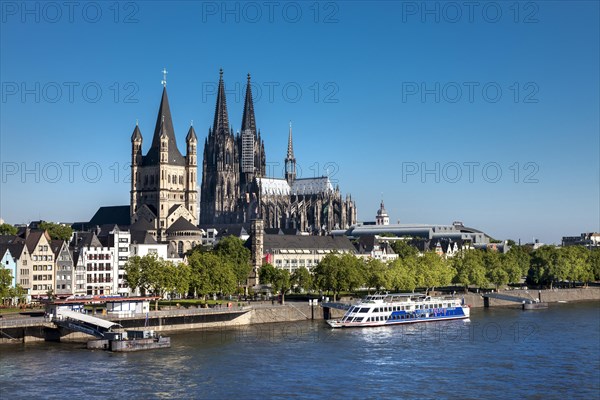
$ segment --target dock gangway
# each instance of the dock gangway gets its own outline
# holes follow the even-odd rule
[[[525,310],[540,309],[548,307],[547,303],[541,302],[541,298],[535,299],[528,294],[531,298],[528,298],[511,295],[499,293],[487,293],[482,295],[484,302],[484,307],[490,307],[490,299],[496,299],[505,301],[514,302],[522,304],[523,309]]]
[[[53,317],[52,321],[56,325],[65,329],[76,331],[92,335],[100,339],[104,338],[106,333],[111,331],[114,328],[122,327],[120,324],[110,321],[89,315],[83,313],[65,310],[60,310],[57,315]]]

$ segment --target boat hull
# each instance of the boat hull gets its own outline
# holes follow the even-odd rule
[[[396,321],[374,322],[343,322],[339,320],[328,320],[326,321],[331,328],[349,328],[372,327],[376,327],[396,325],[403,325],[420,323],[442,321],[465,319],[469,319],[469,315],[464,315],[462,316],[450,316],[440,317],[422,318],[418,318],[407,320]]]
[[[160,337],[156,338],[137,339],[129,340],[110,340],[110,351],[115,352],[129,352],[147,350],[165,348],[171,348],[170,337]]]

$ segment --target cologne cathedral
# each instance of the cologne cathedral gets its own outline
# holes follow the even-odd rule
[[[284,178],[265,177],[266,161],[263,138],[257,128],[252,97],[250,75],[248,77],[240,132],[235,133],[229,123],[222,69],[221,69],[213,124],[204,143],[202,179],[200,194],[200,224],[204,226],[222,224],[246,223],[255,218],[263,218],[265,228],[294,229],[298,231],[313,234],[325,234],[334,229],[344,229],[356,223],[356,207],[350,196],[343,198],[338,187],[334,188],[328,177],[304,178],[296,178],[296,160],[294,156],[291,123],[289,133]]]
[[[356,207],[350,196],[343,198],[338,187],[334,188],[328,177],[296,178],[296,161],[293,150],[292,131],[290,126],[284,178],[265,177],[266,159],[263,140],[256,124],[251,88],[250,74],[248,78],[240,132],[235,133],[229,122],[223,77],[221,69],[213,125],[204,141],[199,211],[197,194],[197,137],[193,127],[189,128],[186,138],[186,156],[180,153],[176,141],[166,87],[166,74],[163,83],[163,91],[151,145],[146,155],[142,154],[142,134],[137,124],[132,135],[131,199],[130,208],[131,224],[145,224],[158,233],[158,239],[162,241],[168,240],[169,236],[196,235],[199,214],[199,224],[204,227],[232,224],[245,224],[254,219],[263,219],[265,228],[293,229],[298,232],[313,234],[325,234],[335,229],[345,229],[356,223]]]

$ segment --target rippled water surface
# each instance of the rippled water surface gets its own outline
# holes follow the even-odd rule
[[[405,326],[341,330],[329,330],[323,321],[257,325],[232,329],[203,330],[171,335],[172,349],[123,354],[86,350],[82,344],[62,343],[42,343],[0,346],[0,399],[167,399],[208,398],[212,399],[297,398],[540,398],[600,398],[600,304],[596,303],[551,304],[549,309],[524,312],[515,308],[473,309],[470,321],[451,321]]]

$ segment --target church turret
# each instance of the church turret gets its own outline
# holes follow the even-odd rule
[[[160,129],[159,142],[160,140],[160,164],[164,164],[168,163],[169,159],[169,137],[166,130],[164,126],[164,115],[163,118]]]
[[[292,130],[292,124],[290,120],[289,130],[288,143],[287,155],[285,161],[285,178],[290,185],[296,178],[296,162],[293,151]]]
[[[131,137],[132,149],[132,165],[137,165],[135,166],[141,165],[142,159],[142,146],[143,138],[137,122]]]
[[[186,137],[187,149],[186,161],[185,204],[186,209],[197,219],[197,143],[197,137],[192,124],[191,123],[188,133]]]
[[[143,138],[137,122],[131,137],[132,148],[131,171],[131,182],[130,205],[130,217],[137,210],[139,185],[141,181],[140,176],[139,168],[142,164],[142,148]]]
[[[193,127],[191,124],[188,133],[186,137],[187,150],[186,165],[197,165],[197,136]]]

